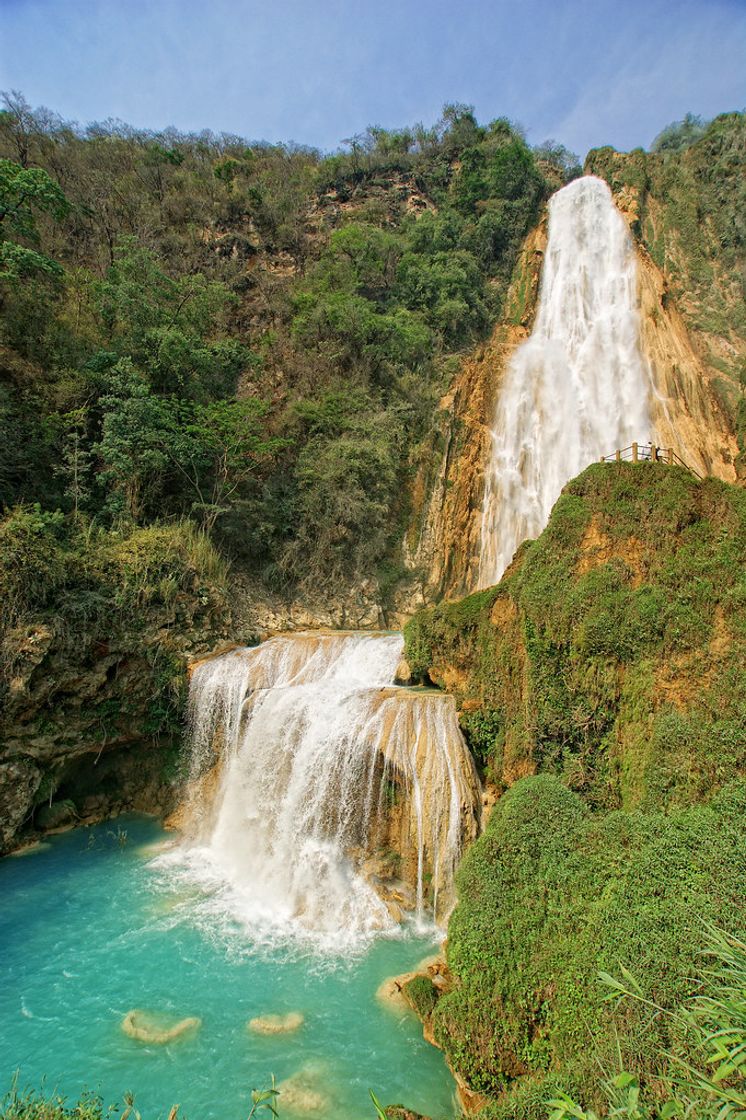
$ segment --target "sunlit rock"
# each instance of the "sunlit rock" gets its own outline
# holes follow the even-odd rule
[[[249,1030],[262,1035],[270,1035],[285,1034],[295,1032],[303,1025],[305,1018],[301,1012],[290,1012],[285,1014],[273,1014],[252,1018],[247,1024]]]
[[[195,1031],[201,1026],[201,1019],[196,1017],[188,1017],[174,1022],[166,1017],[136,1009],[129,1011],[122,1021],[121,1028],[128,1037],[146,1043],[162,1045]]]

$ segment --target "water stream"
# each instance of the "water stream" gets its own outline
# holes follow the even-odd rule
[[[399,937],[378,939],[362,951],[345,954],[309,952],[301,944],[259,943],[219,908],[209,891],[176,878],[158,847],[174,840],[149,819],[121,819],[92,829],[81,829],[51,838],[39,853],[0,861],[0,1097],[18,1068],[20,1085],[60,1092],[76,1100],[84,1086],[101,1094],[106,1104],[122,1104],[123,1094],[131,1090],[144,1120],[164,1119],[175,1102],[186,1120],[246,1120],[252,1088],[268,1087],[272,1073],[282,1089],[281,1120],[371,1120],[370,1087],[387,1103],[400,1100],[435,1118],[453,1117],[453,1082],[440,1052],[426,1044],[416,1017],[383,1005],[375,994],[385,977],[410,969],[436,949],[433,938],[399,930]],[[133,1009],[168,1026],[193,1016],[200,1024],[164,1045],[129,1038],[121,1024]],[[302,1015],[302,1025],[287,1034],[260,1034],[247,1026],[254,1017]]]
[[[480,788],[450,696],[393,686],[403,644],[401,634],[311,633],[281,637],[205,661],[192,672],[189,709],[190,792],[178,815],[183,831],[168,838],[154,823],[135,818],[55,837],[35,854],[0,862],[0,993],[1,1092],[18,1068],[21,1083],[77,1097],[85,1086],[115,1104],[130,1090],[146,1120],[163,1115],[177,1102],[190,1120],[238,1120],[248,1114],[251,1090],[279,1082],[281,1116],[361,1120],[372,1115],[368,1089],[438,1118],[454,1116],[453,1083],[440,1053],[423,1041],[419,1022],[406,1010],[385,1005],[375,994],[386,977],[410,970],[437,948],[453,898],[453,872],[464,843],[476,833]]]
[[[546,525],[552,507],[565,483],[601,456],[636,441],[655,440],[648,406],[653,389],[649,370],[641,355],[635,255],[627,225],[615,206],[607,183],[588,175],[573,181],[550,199],[548,239],[535,326],[529,339],[514,352],[501,385],[491,435],[491,453],[486,475],[482,517],[479,586],[486,587],[498,582],[522,540],[536,537]]]
[[[421,923],[447,914],[453,900],[453,874],[464,842],[476,836],[480,784],[460,731],[452,697],[393,687],[404,644],[400,634],[310,633],[274,638],[255,648],[237,650],[199,665],[191,676],[190,707],[193,792],[182,821],[187,838],[172,858],[185,877],[214,887],[226,909],[256,937],[308,939],[338,950],[398,928],[402,907]]]

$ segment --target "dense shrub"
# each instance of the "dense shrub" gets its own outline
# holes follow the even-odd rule
[[[453,1063],[474,1088],[493,1096],[511,1088],[516,1079],[538,1080],[547,1099],[547,1074],[572,1090],[582,1085],[590,1104],[599,1069],[617,1069],[618,1060],[653,1092],[661,1073],[662,1053],[675,1048],[688,1055],[688,1039],[675,1019],[649,1013],[644,1004],[631,1004],[615,1015],[598,983],[599,970],[618,975],[623,968],[634,969],[647,1000],[672,1011],[689,995],[706,921],[737,928],[745,904],[746,836],[744,829],[745,788],[742,783],[725,789],[708,804],[669,813],[615,813],[597,817],[555,777],[544,775],[519,781],[498,802],[485,833],[467,853],[458,876],[459,902],[449,925],[448,961],[458,980],[455,990],[439,1000],[435,1013],[436,1035]],[[511,1115],[517,1120],[537,1116],[537,1101],[520,1103],[527,1089],[519,1088]]]
[[[0,238],[0,418],[0,500],[8,507],[23,501],[115,524],[123,518],[141,526],[164,517],[191,517],[241,564],[287,585],[354,580],[397,568],[403,526],[402,495],[410,454],[426,432],[448,376],[447,355],[479,339],[496,318],[518,249],[551,186],[518,132],[504,121],[482,128],[467,106],[447,106],[435,127],[391,131],[375,128],[350,142],[351,151],[327,157],[309,149],[248,143],[236,137],[145,133],[118,124],[81,130],[9,94],[0,117],[0,203],[7,202]],[[320,406],[341,387],[356,398],[325,444],[295,420],[298,398]],[[240,445],[224,422],[229,413],[251,427],[249,445]],[[369,434],[355,454],[361,421]]]

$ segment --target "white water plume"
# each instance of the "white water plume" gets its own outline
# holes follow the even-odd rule
[[[650,373],[640,354],[635,255],[626,223],[614,205],[608,184],[594,176],[576,179],[554,195],[549,204],[549,229],[537,317],[531,337],[513,354],[499,392],[486,477],[482,518],[479,587],[497,583],[522,540],[536,537],[543,529],[564,484],[599,457],[637,441],[653,439],[649,405],[652,388]]]
[[[392,686],[403,646],[401,635],[309,633],[271,639],[256,648],[236,650],[198,665],[191,676],[190,709],[193,775],[202,801],[189,804],[187,836],[177,858],[228,898],[231,911],[250,927],[293,934],[298,931],[339,943],[395,927],[391,896],[423,917],[428,906],[442,916],[450,904],[453,874],[464,838],[475,835],[479,787],[472,761],[459,730],[452,697]],[[203,779],[212,767],[212,786]]]

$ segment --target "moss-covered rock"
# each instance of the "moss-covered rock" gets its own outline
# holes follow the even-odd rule
[[[746,655],[746,493],[714,479],[700,481],[682,469],[653,463],[593,465],[565,488],[540,539],[523,546],[500,585],[420,613],[406,626],[407,658],[413,671],[456,693],[464,732],[490,778],[501,788],[537,770],[555,773],[596,807],[651,807],[688,803],[704,797],[746,769],[746,683],[742,669]]]
[[[633,1004],[618,1012],[605,1000],[598,973],[632,969],[647,999],[671,1011],[689,996],[706,921],[736,931],[746,916],[746,680],[746,495],[740,488],[657,463],[593,465],[565,488],[540,539],[523,545],[500,585],[417,614],[405,631],[411,671],[456,693],[463,728],[476,754],[500,793],[485,833],[467,853],[457,878],[459,901],[448,928],[448,963],[454,982],[431,1011],[434,1034],[457,1074],[476,1092],[494,1099],[481,1114],[488,1120],[545,1120],[548,1099],[563,1089],[593,1103],[599,1068],[631,1070],[654,1098],[665,1052],[687,1053],[675,1020]]]
[[[94,819],[132,808],[167,810],[179,772],[179,750],[187,685],[186,662],[230,636],[230,620],[225,567],[207,541],[188,522],[115,532],[86,529],[63,517],[24,507],[0,521],[0,589],[6,608],[0,629],[0,852],[13,846],[24,827],[55,828],[78,819]]]
[[[746,783],[724,789],[707,804],[664,812],[591,814],[582,799],[549,774],[520,780],[499,800],[484,835],[467,853],[459,874],[459,903],[449,924],[448,963],[458,983],[436,1002],[435,1036],[455,1069],[475,1090],[498,1098],[507,1091],[513,1109],[485,1114],[522,1120],[545,1115],[535,1107],[550,1096],[547,1077],[590,1100],[598,1083],[598,1068],[617,1069],[619,1060],[650,1085],[661,1072],[661,1053],[687,1045],[676,1019],[650,1013],[645,1005],[630,1005],[616,1015],[598,979],[599,970],[618,975],[624,966],[634,971],[646,999],[672,1011],[690,995],[706,920],[732,930],[740,926],[746,905]]]

